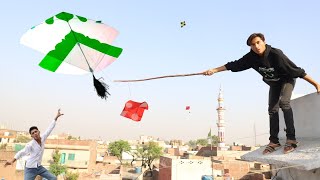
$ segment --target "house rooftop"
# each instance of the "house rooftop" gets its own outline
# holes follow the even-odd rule
[[[266,146],[264,146],[254,151],[248,153],[240,157],[242,160],[251,161],[255,161],[263,163],[276,165],[284,167],[290,167],[299,169],[304,170],[310,170],[320,168],[320,138],[298,138],[297,141],[299,142],[298,146],[295,151],[287,154],[283,154],[283,149],[285,142],[284,140],[280,140],[280,143],[283,145],[282,148],[272,153],[267,155],[263,155],[262,153]]]

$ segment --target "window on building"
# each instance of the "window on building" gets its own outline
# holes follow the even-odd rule
[[[68,160],[74,160],[75,158],[75,154],[68,154]]]
[[[14,149],[15,152],[17,152],[21,150],[25,147],[25,145],[17,144],[15,144]]]
[[[60,157],[60,163],[62,164],[66,163],[65,162],[66,153],[62,153]]]

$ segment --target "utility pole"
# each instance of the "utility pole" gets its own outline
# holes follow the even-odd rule
[[[255,120],[254,122],[254,128],[253,126],[254,130],[254,145],[256,148],[256,131]]]

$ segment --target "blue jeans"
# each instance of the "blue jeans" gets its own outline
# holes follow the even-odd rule
[[[29,168],[25,167],[24,174],[24,180],[34,180],[37,175],[41,175],[40,176],[49,180],[57,180],[57,177],[52,174],[46,169],[42,166],[38,166],[37,168]]]

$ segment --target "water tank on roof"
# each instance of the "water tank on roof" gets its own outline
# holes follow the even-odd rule
[[[213,177],[214,176],[208,175],[203,175],[201,180],[214,180]]]
[[[142,168],[140,167],[135,167],[135,173],[140,174],[142,172]]]

